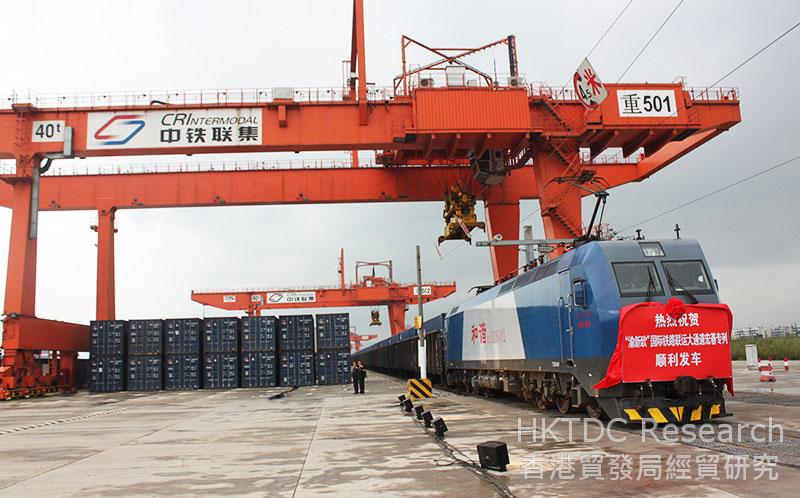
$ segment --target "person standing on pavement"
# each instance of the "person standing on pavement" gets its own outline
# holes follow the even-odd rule
[[[354,390],[354,394],[359,394],[359,384],[360,372],[357,361],[352,361],[352,367],[351,376]]]
[[[358,382],[358,389],[360,394],[365,394],[365,379],[367,375],[366,370],[363,363],[359,360],[357,363],[357,367],[359,371]]]

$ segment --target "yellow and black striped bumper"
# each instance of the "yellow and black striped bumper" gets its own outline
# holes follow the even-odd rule
[[[420,379],[409,379],[407,382],[408,397],[412,399],[419,399],[430,398],[433,396],[432,391],[432,382],[426,378]]]
[[[626,419],[630,422],[640,422],[645,419],[653,420],[657,423],[683,423],[707,421],[716,417],[722,416],[722,405],[718,403],[711,404],[701,404],[695,407],[688,407],[679,405],[663,407],[629,408],[624,408],[622,411]]]

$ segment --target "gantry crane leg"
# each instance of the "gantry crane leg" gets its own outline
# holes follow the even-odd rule
[[[96,229],[98,235],[97,248],[97,278],[96,301],[96,320],[115,320],[115,251],[114,246],[116,229],[114,225],[116,208],[105,208],[98,210],[98,223]]]
[[[388,303],[388,310],[390,325],[391,336],[396,335],[404,331],[406,327],[405,324],[405,315],[408,308],[406,304],[402,302]]]
[[[487,201],[485,211],[488,236],[490,240],[497,235],[507,240],[519,239],[520,208],[518,200],[504,200],[499,202]],[[493,273],[495,282],[510,275],[514,275],[519,267],[519,249],[515,246],[491,246],[490,253]]]
[[[74,378],[74,365],[78,351],[88,350],[88,327],[79,325],[35,318],[37,235],[38,211],[31,208],[38,205],[38,193],[39,159],[31,157],[17,157],[17,175],[8,181],[13,185],[11,235],[10,239],[3,326],[3,343],[4,355],[0,373],[0,399],[37,395],[56,390],[74,391],[75,387]],[[44,374],[35,356],[41,350],[51,351],[51,372]]]
[[[4,314],[8,315],[12,313],[27,316],[34,316],[35,308],[36,261],[37,253],[36,213],[32,210],[34,189],[34,173],[38,178],[38,171],[34,172],[39,166],[39,160],[31,158],[17,158],[17,177],[11,181],[13,186],[11,231],[8,260]]]

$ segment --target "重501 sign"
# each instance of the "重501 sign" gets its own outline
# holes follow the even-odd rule
[[[88,114],[87,135],[87,149],[173,148],[177,147],[232,146],[261,145],[263,136],[262,112],[260,108],[237,108],[233,109],[195,109],[160,111],[149,111],[97,112]]]
[[[620,89],[616,91],[619,113],[620,117],[662,117],[675,116],[678,110],[674,90],[653,90],[649,89],[633,90],[624,90]]]

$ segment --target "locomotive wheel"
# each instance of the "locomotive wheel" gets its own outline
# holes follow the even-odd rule
[[[572,407],[571,400],[571,396],[567,395],[559,395],[556,399],[556,403],[558,411],[563,415],[570,413]]]
[[[599,405],[595,403],[587,403],[586,408],[587,414],[594,419],[601,419],[605,418],[605,413]]]
[[[549,403],[540,392],[534,392],[532,396],[533,396],[533,401],[534,405],[538,410],[543,411],[549,409]]]

